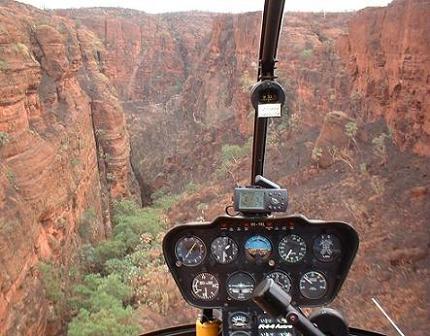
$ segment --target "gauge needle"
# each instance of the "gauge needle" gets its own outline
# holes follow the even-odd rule
[[[187,253],[185,257],[185,259],[190,255],[195,246],[196,246],[197,242],[195,242]]]
[[[304,278],[309,284],[313,284],[311,280],[307,278],[309,277],[305,276]]]
[[[292,252],[292,249],[291,248],[287,254],[286,258],[287,260]]]

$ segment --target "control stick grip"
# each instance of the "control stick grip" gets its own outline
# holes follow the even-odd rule
[[[274,317],[285,317],[290,324],[291,324],[305,336],[326,336],[300,312],[291,305],[291,296],[286,292],[272,279],[269,278],[264,280],[255,288],[253,296],[253,301],[262,309],[270,315]]]

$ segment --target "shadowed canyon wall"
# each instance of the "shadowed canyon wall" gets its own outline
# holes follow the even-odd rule
[[[255,81],[261,12],[236,15],[193,12],[152,15],[132,10],[95,8],[91,9],[43,11],[11,1],[1,1],[0,7],[0,335],[44,335],[47,329],[51,306],[44,297],[37,268],[38,261],[54,260],[66,266],[73,261],[77,249],[83,242],[104,239],[110,233],[110,204],[115,198],[132,197],[148,202],[151,193],[160,189],[177,192],[191,180],[201,184],[219,164],[219,153],[223,144],[245,144],[252,134],[253,114],[249,102],[249,89]],[[430,4],[423,0],[398,0],[383,8],[369,8],[355,13],[287,14],[280,42],[278,75],[287,93],[288,115],[299,119],[302,127],[315,140],[328,112],[341,111],[361,124],[384,120],[389,128],[397,149],[426,157],[430,156],[430,42]],[[89,234],[83,236],[81,228],[89,224]],[[308,138],[299,146],[308,147]]]

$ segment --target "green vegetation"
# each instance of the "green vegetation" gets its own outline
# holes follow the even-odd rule
[[[14,173],[11,169],[8,169],[6,173],[7,178],[10,184],[15,185],[16,181],[16,177]]]
[[[7,61],[0,59],[0,71],[4,72],[8,70],[9,69],[9,65]]]
[[[96,212],[94,208],[89,208],[84,211],[81,216],[78,225],[79,223],[79,227],[78,229],[80,237],[85,241],[87,241],[91,238],[92,234],[92,230],[96,222],[97,218]]]
[[[148,281],[158,280],[164,262],[161,251],[161,237],[166,228],[164,214],[177,200],[179,196],[169,195],[160,195],[151,207],[141,208],[134,201],[128,200],[117,201],[113,204],[112,229],[112,237],[95,245],[86,244],[80,249],[77,264],[79,268],[71,268],[66,273],[63,266],[42,262],[39,267],[47,298],[54,303],[56,313],[64,319],[69,321],[68,336],[136,335],[139,330],[133,316],[135,306],[148,305],[159,311],[165,311],[164,306],[169,294],[161,287],[152,291],[148,289]],[[97,220],[95,208],[89,208],[83,212],[79,222],[79,234],[87,239]]]
[[[234,166],[238,163],[238,160],[246,156],[250,153],[252,144],[252,138],[250,138],[245,144],[241,146],[232,144],[226,144],[222,146],[221,153],[221,162],[220,166],[216,171],[216,176],[222,177],[228,174],[232,174],[232,170]]]
[[[385,133],[383,133],[378,136],[377,136],[372,139],[373,149],[374,154],[381,159],[383,163],[385,163],[387,159],[387,151],[385,141],[385,139],[390,137]]]
[[[4,145],[8,143],[10,141],[10,137],[8,133],[4,132],[1,132],[0,130],[0,148]],[[1,64],[0,66],[1,68]]]
[[[20,54],[26,56],[30,53],[29,52],[28,47],[24,44],[19,42],[17,43],[12,44],[12,48],[16,54]]]
[[[316,161],[319,161],[322,156],[323,152],[322,148],[318,147],[314,147],[312,151],[312,159]]]
[[[313,55],[313,51],[314,50],[306,48],[308,49],[304,49],[301,53],[301,58],[304,60],[310,59]]]
[[[350,139],[354,141],[358,131],[358,127],[356,122],[352,121],[349,121],[345,126],[345,133]]]

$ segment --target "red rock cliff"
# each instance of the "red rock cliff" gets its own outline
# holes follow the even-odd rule
[[[0,12],[0,131],[1,138],[0,149],[0,335],[44,335],[47,324],[48,305],[43,296],[38,271],[39,261],[59,262],[67,266],[82,241],[96,241],[104,238],[110,232],[109,199],[131,195],[133,183],[129,160],[129,145],[124,116],[113,89],[96,65],[97,53],[92,47],[98,42],[92,34],[74,29],[74,23],[14,2],[1,3]],[[87,237],[80,237],[78,232],[84,223],[83,217],[92,215]]]
[[[430,11],[429,2],[425,0],[398,0],[383,8],[369,8],[356,13],[349,24],[348,34],[338,41],[339,50],[347,63],[352,82],[351,99],[359,101],[362,111],[360,117],[366,120],[373,120],[382,117],[386,120],[393,133],[394,138],[399,147],[403,149],[412,149],[415,153],[430,157],[430,23],[429,19]]]

